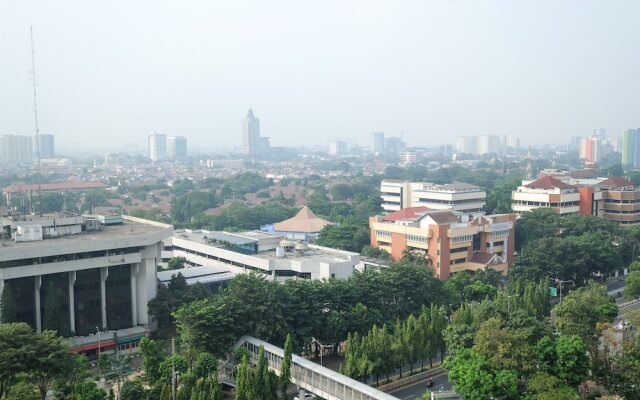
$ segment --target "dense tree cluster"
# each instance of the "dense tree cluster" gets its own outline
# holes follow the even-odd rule
[[[0,324],[0,399],[30,399],[34,397],[34,387],[40,395],[35,398],[45,399],[49,390],[55,387],[56,395],[66,399],[79,400],[102,400],[106,398],[106,392],[96,388],[95,383],[85,380],[88,376],[86,359],[81,356],[76,356],[70,353],[68,342],[53,331],[46,330],[41,333],[35,332],[25,323]]]
[[[346,338],[349,331],[364,334],[375,324],[393,323],[398,318],[403,319],[424,305],[436,304],[441,305],[446,302],[446,294],[441,282],[426,267],[404,263],[378,270],[370,269],[344,280],[315,281],[307,280],[269,281],[263,276],[255,274],[240,275],[221,293],[185,305],[174,313],[178,330],[184,344],[200,351],[204,350],[221,357],[242,334],[252,335],[277,345],[282,345],[288,332],[292,332],[294,344],[299,349],[313,336],[327,343],[336,343]]]
[[[149,312],[157,323],[157,335],[163,337],[167,337],[169,333],[175,332],[175,322],[172,313],[176,311],[182,305],[196,300],[208,297],[212,293],[206,285],[199,283],[192,285],[187,285],[186,280],[182,274],[178,273],[172,277],[167,286],[159,285],[156,296],[148,303]]]
[[[370,236],[368,222],[351,217],[344,220],[338,225],[328,225],[321,231],[320,236],[317,242],[318,245],[350,251],[359,252],[370,243]]]
[[[574,284],[579,286],[585,284],[589,278],[602,276],[628,265],[640,251],[638,247],[640,243],[640,229],[623,229],[618,224],[595,217],[585,216],[576,216],[560,217],[549,209],[536,209],[522,215],[516,226],[516,247],[519,251],[509,272],[510,280],[536,281],[545,277],[557,278],[563,280],[573,280]]]
[[[419,362],[423,368],[425,359],[431,361],[438,354],[444,355],[445,349],[444,340],[442,334],[446,326],[447,320],[442,309],[433,304],[429,307],[423,306],[421,312],[417,317],[411,314],[404,321],[398,320],[392,325],[383,324],[381,328],[375,325],[362,337],[358,332],[349,333],[346,343],[345,362],[341,367],[341,372],[346,375],[361,380],[373,375],[378,383],[380,376],[386,376],[388,381],[391,372],[399,368],[401,378],[403,366],[408,365],[411,373],[415,364]]]
[[[578,399],[577,386],[585,380],[594,366],[606,362],[598,355],[599,331],[603,323],[610,323],[617,314],[616,304],[606,295],[606,287],[592,284],[571,292],[549,315],[549,278],[536,285],[529,282],[523,285],[513,284],[503,295],[464,305],[455,311],[444,335],[449,355],[444,365],[457,392],[469,399],[505,398],[546,399],[552,398],[567,399]]]
[[[193,216],[189,224],[185,225],[191,228],[203,228],[211,230],[223,230],[234,231],[259,229],[263,225],[285,220],[293,216],[297,210],[282,205],[276,202],[270,202],[268,203],[251,207],[236,203],[229,206],[220,211],[217,215],[208,215],[201,213]]]

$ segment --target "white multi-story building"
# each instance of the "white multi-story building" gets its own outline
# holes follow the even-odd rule
[[[476,154],[476,138],[474,137],[462,136],[458,136],[456,143],[456,152],[466,154]]]
[[[329,143],[329,152],[328,150],[329,155],[337,156],[346,154],[347,150],[347,147],[345,142],[341,141],[334,141]]]
[[[580,214],[580,194],[576,188],[550,176],[545,176],[535,181],[523,181],[522,185],[512,192],[512,210],[518,214],[537,208],[550,208],[560,215]]]
[[[173,136],[167,138],[167,148],[168,158],[171,160],[184,160],[187,156],[187,139],[182,136]]]
[[[32,137],[28,136],[14,135],[2,135],[0,138],[0,161],[6,164],[15,166],[16,165],[20,165],[31,164],[33,161],[33,144]]]
[[[358,253],[329,248],[288,240],[285,235],[273,234],[257,231],[235,233],[203,230],[177,230],[172,238],[165,242],[165,252],[163,256],[166,260],[172,257],[184,257],[190,266],[208,266],[223,267],[235,274],[255,271],[266,275],[273,279],[303,278],[312,279],[348,278],[360,264],[360,257]]]
[[[53,329],[66,336],[74,336],[75,351],[91,352],[98,350],[99,342],[102,349],[125,345],[125,341],[138,340],[148,329],[150,321],[147,304],[156,294],[156,268],[161,259],[162,241],[172,235],[172,226],[131,217],[87,215],[66,215],[3,217],[3,245],[0,249],[0,294],[0,298],[10,299],[11,306],[2,308],[6,315],[0,315],[1,322],[26,322],[36,330]]]
[[[212,168],[217,167],[229,169],[243,169],[245,166],[245,161],[241,159],[223,159],[221,160],[207,160],[206,163],[207,167]]]
[[[479,136],[458,136],[456,143],[456,152],[461,153],[477,155],[494,154],[509,154],[517,152],[519,148],[519,138],[511,136],[485,135]]]
[[[426,207],[432,210],[449,210],[460,213],[480,215],[484,213],[483,208],[485,204],[486,192],[477,186],[459,182],[453,182],[449,184],[438,184],[423,182],[413,182],[398,180],[382,180],[381,185],[382,208],[387,212],[391,212],[412,207]]]
[[[153,161],[164,161],[168,160],[167,136],[165,134],[161,134],[154,132],[148,136],[149,152],[149,158]]]
[[[417,161],[417,153],[412,151],[406,151],[400,153],[400,157],[401,163],[405,165],[410,164],[416,163]]]
[[[476,153],[474,153],[478,155],[491,154],[501,154],[500,137],[495,135],[482,135],[476,137]]]

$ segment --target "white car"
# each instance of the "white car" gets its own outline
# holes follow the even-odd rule
[[[304,399],[302,400],[311,400],[317,397],[312,393],[308,392],[305,392]],[[293,398],[295,399],[293,400],[300,400],[298,396],[297,396]]]

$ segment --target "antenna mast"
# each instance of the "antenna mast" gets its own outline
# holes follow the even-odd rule
[[[36,81],[35,64],[34,36],[32,27],[30,27],[31,48],[32,58],[32,73],[33,93],[35,128],[36,144],[37,166],[37,171],[38,175],[37,180],[37,191],[36,200],[37,204],[37,213],[41,213],[40,203],[42,178],[41,167],[40,142],[39,126],[38,122],[37,101]],[[31,207],[35,214],[36,210],[32,202]]]

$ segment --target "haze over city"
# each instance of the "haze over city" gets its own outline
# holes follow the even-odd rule
[[[193,149],[239,148],[240,144],[240,121],[251,107],[261,120],[261,130],[274,146],[323,145],[332,138],[350,139],[365,144],[371,131],[406,132],[405,140],[412,145],[454,144],[456,136],[490,134],[519,136],[522,145],[567,142],[572,135],[588,135],[593,127],[606,127],[611,135],[620,135],[625,128],[640,126],[640,36],[637,25],[640,2],[562,1],[511,2],[505,1],[329,2],[137,2],[4,2],[0,5],[0,133],[26,135],[34,134],[29,27],[34,29],[41,132],[55,133],[60,147],[70,149],[122,149],[124,142],[145,150],[147,135],[152,131],[188,137]]]

